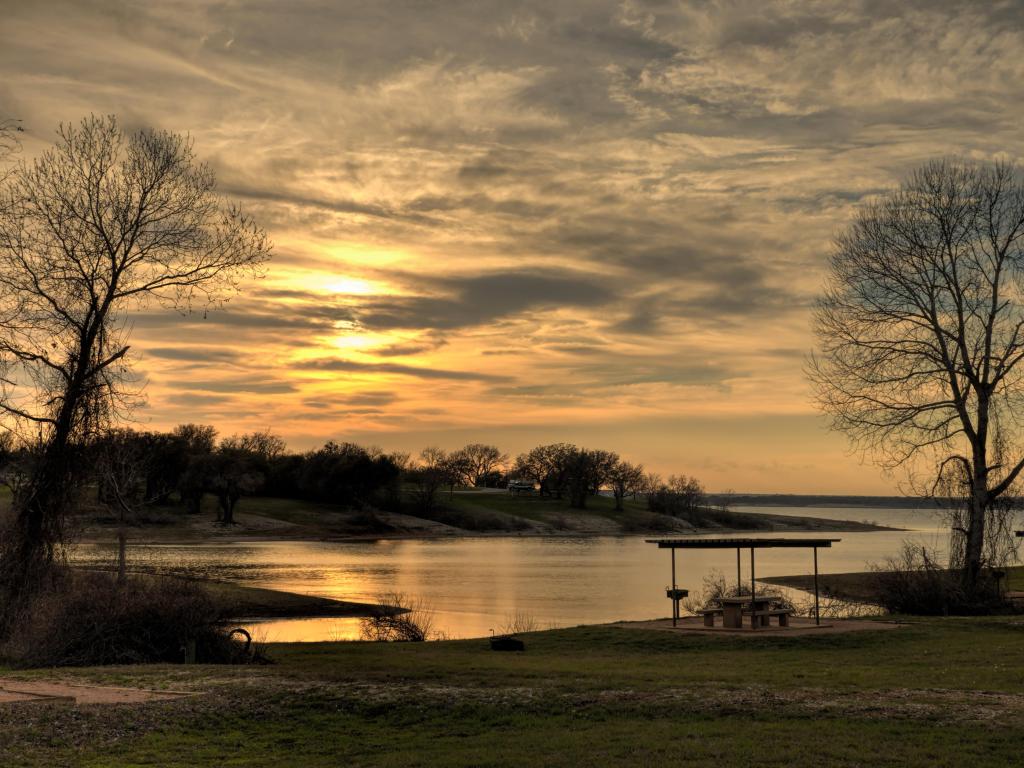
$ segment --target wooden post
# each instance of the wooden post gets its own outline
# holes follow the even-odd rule
[[[672,599],[673,611],[672,615],[673,621],[673,627],[677,626],[678,614],[678,602],[676,598],[676,557],[675,559],[676,552],[675,547],[671,547],[671,565]]]
[[[814,565],[814,582],[815,604],[815,619],[816,625],[820,625],[819,600],[818,573],[818,566],[817,547],[813,547]]]
[[[756,629],[757,623],[756,610],[756,606],[754,602],[756,586],[755,585],[755,550],[752,545],[750,549],[751,569],[751,628]]]
[[[736,552],[736,560],[737,582],[737,594],[739,596],[742,584],[741,567],[741,549],[737,547]]]
[[[126,582],[126,534],[123,524],[118,531],[118,557],[117,580],[117,584],[122,585]]]

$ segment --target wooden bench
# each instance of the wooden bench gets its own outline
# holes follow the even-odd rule
[[[719,608],[711,608],[709,609],[704,609],[697,612],[703,615],[703,623],[705,627],[714,627],[715,616],[725,615],[723,609]]]
[[[770,618],[774,616],[778,617],[778,625],[781,627],[789,627],[789,618],[793,612],[791,609],[780,608],[778,609],[764,610],[751,613],[751,623],[754,627],[756,622],[758,626],[770,626]]]

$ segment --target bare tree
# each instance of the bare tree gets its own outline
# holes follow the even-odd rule
[[[575,446],[565,442],[535,447],[527,453],[519,455],[515,462],[513,471],[518,475],[533,480],[539,487],[540,495],[550,495],[560,499],[567,486],[570,470],[570,464],[580,450]]]
[[[610,482],[610,476],[613,470],[620,462],[620,458],[617,453],[603,450],[589,450],[592,468],[590,474],[590,493],[595,496],[599,494],[601,489]]]
[[[973,589],[985,562],[986,524],[999,499],[1008,493],[1024,466],[1020,440],[1019,408],[1024,390],[1019,364],[1024,356],[1024,249],[1024,184],[1016,170],[1006,163],[979,164],[963,161],[934,161],[920,168],[899,188],[881,200],[863,206],[847,231],[835,240],[827,287],[814,312],[814,326],[820,347],[808,366],[820,406],[831,416],[833,428],[846,433],[854,445],[888,468],[904,467],[919,489],[924,483],[936,492],[954,478],[966,491],[966,513],[955,522],[962,552],[951,559],[963,564],[965,581]]]
[[[99,493],[100,501],[112,509],[118,518],[118,556],[117,575],[118,583],[124,583],[126,578],[127,525],[137,516],[140,509],[148,500],[144,497],[148,459],[142,441],[145,437],[127,429],[111,429],[101,436],[92,446],[93,458],[92,462]]]
[[[17,152],[20,147],[20,143],[18,134],[23,131],[19,121],[7,118],[5,119],[0,119],[0,183],[4,180],[9,171],[4,164]]]
[[[487,476],[503,467],[508,461],[508,455],[504,453],[496,446],[477,443],[470,443],[456,453],[465,464],[467,484],[478,487],[485,484]]]
[[[17,164],[0,188],[0,408],[9,424],[38,443],[37,458],[28,484],[14,499],[15,523],[4,544],[3,561],[7,586],[16,593],[49,567],[62,540],[62,520],[74,471],[73,449],[108,424],[126,404],[127,340],[126,318],[130,311],[153,303],[186,311],[197,304],[209,307],[223,301],[244,273],[257,273],[271,251],[264,232],[233,206],[225,206],[214,194],[214,175],[207,166],[196,161],[189,138],[165,132],[146,130],[125,134],[114,119],[92,117],[75,126],[61,125],[55,146],[35,160]]]
[[[661,475],[655,472],[645,472],[641,485],[640,492],[647,495],[653,494],[664,485],[664,481]]]
[[[237,503],[243,496],[255,493],[264,484],[266,477],[260,456],[236,445],[228,439],[215,452],[199,458],[201,469],[202,490],[212,492],[218,501],[217,522],[224,526],[235,525],[234,514]]]
[[[280,458],[287,451],[287,445],[283,439],[266,429],[262,432],[258,431],[241,435],[234,435],[221,441],[221,448],[235,450],[251,454],[257,457],[262,461],[268,463]]]
[[[409,470],[408,475],[414,486],[413,496],[417,507],[422,513],[431,513],[437,505],[439,491],[447,485],[452,491],[454,484],[459,480],[460,473],[447,452],[437,446],[429,446],[420,452],[420,462]]]
[[[188,423],[176,426],[172,432],[172,436],[183,444],[185,451],[189,454],[207,454],[212,452],[216,449],[218,432],[215,426]]]
[[[615,511],[623,511],[623,498],[628,495],[634,495],[643,490],[646,477],[642,465],[635,465],[625,461],[619,461],[609,470],[608,479],[611,486],[615,502]]]

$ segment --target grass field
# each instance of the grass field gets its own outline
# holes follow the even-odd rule
[[[7,766],[453,766],[738,764],[848,766],[1002,766],[1020,764],[1020,730],[1024,725],[1024,619],[928,619],[894,631],[808,637],[713,638],[607,627],[589,627],[528,634],[525,654],[494,654],[482,640],[402,645],[350,643],[270,646],[273,666],[251,668],[171,667],[90,669],[61,672],[78,680],[202,691],[204,695],[178,701],[122,707],[65,708],[38,705],[0,708],[0,764]]]

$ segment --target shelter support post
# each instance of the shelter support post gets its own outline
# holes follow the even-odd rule
[[[756,630],[757,624],[757,618],[755,614],[756,606],[754,601],[756,592],[755,579],[755,552],[754,547],[750,547],[751,573],[751,628]]]
[[[677,587],[676,578],[676,552],[675,548],[671,548],[671,573],[672,595],[672,611],[673,627],[677,626],[678,616],[678,601],[676,598],[676,591]]]
[[[819,596],[818,573],[818,547],[813,547],[814,567],[814,585],[815,607],[815,619],[816,625],[820,625]]]
[[[742,582],[741,567],[741,549],[737,547],[736,552],[736,564],[737,586],[737,595],[739,595],[741,591]]]

